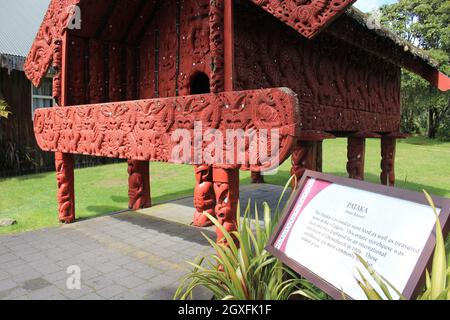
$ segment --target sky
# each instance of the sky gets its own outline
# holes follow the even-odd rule
[[[353,5],[355,6],[359,9],[364,12],[369,12],[380,7],[381,6],[385,4],[391,4],[397,2],[397,0],[357,0],[355,4]]]

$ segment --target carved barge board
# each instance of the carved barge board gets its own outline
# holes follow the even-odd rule
[[[271,0],[250,0],[255,4],[271,14],[283,22],[288,25],[307,38],[313,38],[329,24],[342,14],[344,13],[347,8],[353,4],[356,0]]]
[[[279,129],[279,163],[283,162],[290,154],[292,144],[298,134],[297,122],[300,117],[297,97],[295,93],[286,88],[246,91],[143,100],[59,108],[39,109],[35,112],[34,130],[38,144],[42,150],[47,151],[147,161],[177,162],[171,159],[172,149],[178,144],[171,141],[172,133],[177,129],[187,129],[193,139],[194,122],[201,120],[204,132],[208,129],[219,129],[224,135],[227,129],[241,129],[245,131],[267,129],[269,138],[272,129]],[[259,159],[262,163],[255,165],[249,163],[250,156],[249,143],[245,148],[247,162],[241,165],[231,163],[229,167],[239,167],[244,170],[260,171],[268,168],[263,159]],[[216,163],[221,167],[228,167],[223,163]],[[191,145],[191,156],[195,147]]]

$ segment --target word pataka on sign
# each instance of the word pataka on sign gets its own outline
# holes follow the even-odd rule
[[[299,184],[299,190],[294,194],[286,208],[283,216],[266,249],[291,268],[335,299],[345,298],[360,300],[367,299],[356,279],[361,279],[358,273],[358,268],[375,289],[379,287],[358,260],[358,254],[408,299],[415,298],[423,287],[426,267],[429,271],[434,249],[436,236],[435,231],[436,217],[423,194],[324,174],[307,170]],[[433,197],[440,220],[446,235],[449,227],[450,200]],[[392,297],[400,298],[396,293],[391,290]]]

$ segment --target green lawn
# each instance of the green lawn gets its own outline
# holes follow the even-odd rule
[[[0,228],[0,234],[19,232],[58,225],[56,213],[56,182],[54,172],[0,180],[0,218],[14,218],[19,222],[16,226]],[[435,195],[450,197],[450,143],[432,141],[421,138],[412,138],[398,143],[396,168],[397,186],[419,191],[425,189]],[[84,219],[122,210],[127,208],[127,167],[126,163],[76,170],[76,210],[78,219]],[[155,204],[173,199],[192,195],[194,183],[193,167],[156,163],[151,163],[152,195]],[[324,172],[346,176],[346,139],[337,139],[324,143]],[[367,142],[366,167],[366,180],[378,183],[380,162],[380,141],[372,139]],[[290,164],[287,160],[280,168],[278,175],[266,177],[268,183],[284,185],[289,177]],[[250,183],[249,172],[241,172],[241,183],[246,184]]]

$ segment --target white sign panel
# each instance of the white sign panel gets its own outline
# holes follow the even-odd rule
[[[313,178],[309,178],[305,183],[300,194],[297,198],[273,242],[273,247],[298,264],[353,299],[367,299],[354,277],[359,278],[357,268],[364,273],[367,279],[372,279],[358,261],[356,253],[373,266],[375,270],[389,280],[400,292],[404,291],[429,239],[435,225],[436,217],[429,205]],[[371,284],[377,288],[376,282]],[[392,292],[393,297],[398,297]]]

